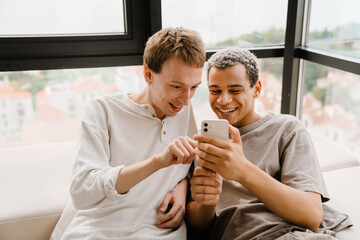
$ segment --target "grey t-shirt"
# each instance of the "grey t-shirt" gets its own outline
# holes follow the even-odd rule
[[[301,123],[296,117],[289,115],[277,115],[270,113],[260,120],[250,125],[240,128],[240,132],[243,144],[244,153],[248,160],[279,181],[289,186],[299,190],[315,192],[321,194],[323,202],[329,201],[329,196],[322,175],[314,146],[308,133]],[[224,180],[223,185],[223,191],[217,206],[215,219],[209,235],[211,239],[274,239],[292,230],[296,229],[303,230],[303,228],[292,224],[271,212],[260,200],[240,184],[234,181]],[[337,231],[349,226],[351,223],[347,215],[337,212],[324,204],[324,219],[321,227]]]

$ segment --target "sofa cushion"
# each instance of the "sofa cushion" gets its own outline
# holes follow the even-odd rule
[[[50,215],[34,218],[20,219],[12,221],[6,222],[0,222],[0,239],[9,240],[48,240],[61,214],[57,214],[55,215]]]
[[[52,230],[65,206],[69,200],[69,191],[70,177],[75,147],[76,142],[64,142],[60,143],[33,146],[19,147],[0,149],[0,190],[1,194],[0,203],[0,239],[32,239],[36,240],[45,239],[49,239]],[[39,223],[39,229],[46,228],[45,232],[46,238],[40,238],[34,231],[25,237],[18,237],[20,232],[27,233],[22,230],[28,228],[33,230],[37,228]],[[12,232],[12,236],[8,235],[3,235]],[[32,222],[34,224],[31,228]],[[33,233],[34,237],[31,237]]]
[[[360,156],[359,154],[340,144],[335,142],[330,139],[323,136],[313,131],[309,131],[315,147],[318,157],[320,165],[322,171],[327,171],[356,166],[360,166]]]
[[[353,167],[330,171],[323,173],[324,179],[330,195],[330,200],[327,204],[337,210],[344,213],[348,214],[354,225],[351,229],[347,229],[338,233],[339,239],[355,239],[359,238],[360,234],[360,188],[357,186],[360,181],[360,166],[356,166],[358,167]],[[357,238],[353,237],[357,235]]]

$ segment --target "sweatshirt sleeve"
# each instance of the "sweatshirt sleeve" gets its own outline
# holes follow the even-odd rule
[[[80,135],[78,140],[73,170],[73,176],[70,188],[70,192],[73,204],[78,209],[88,209],[94,207],[107,197],[110,198],[115,198],[121,196],[115,189],[115,183],[120,169],[124,167],[123,165],[113,167],[109,165],[110,157],[110,151],[109,142],[110,138],[107,123],[107,117],[106,108],[99,102],[93,102],[86,107],[84,117],[81,123]]]

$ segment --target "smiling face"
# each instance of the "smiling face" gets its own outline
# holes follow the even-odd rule
[[[160,73],[155,73],[146,66],[144,69],[144,74],[147,82],[149,83],[148,90],[149,95],[148,102],[154,109],[158,118],[162,119],[166,116],[174,116],[182,110],[183,106],[188,105],[196,90],[201,81],[202,68],[190,66],[174,56],[166,61],[164,63],[161,69]]]
[[[254,112],[254,102],[261,92],[261,82],[257,81],[253,87],[250,87],[250,81],[246,73],[246,69],[244,65],[240,63],[235,64],[235,65],[221,69],[212,67],[209,72],[208,84],[209,88],[209,102],[212,109],[220,119],[227,119],[231,125],[238,127],[242,127],[250,124],[260,119],[259,115]]]

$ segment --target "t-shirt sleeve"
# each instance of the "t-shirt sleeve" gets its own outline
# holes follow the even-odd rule
[[[85,113],[81,125],[80,133],[78,141],[73,169],[73,176],[70,188],[70,192],[73,204],[78,209],[86,209],[94,207],[107,197],[110,198],[120,197],[115,188],[115,183],[120,169],[124,167],[123,165],[113,167],[109,165],[110,158],[109,135],[107,124],[107,120],[105,108],[98,102],[93,102],[85,108]]]
[[[282,167],[281,172],[281,182],[296,189],[313,192],[321,194],[323,203],[329,200],[329,196],[326,187],[322,174],[316,151],[309,134],[303,126],[299,123],[285,138],[284,143],[284,150],[282,151],[281,162]]]

